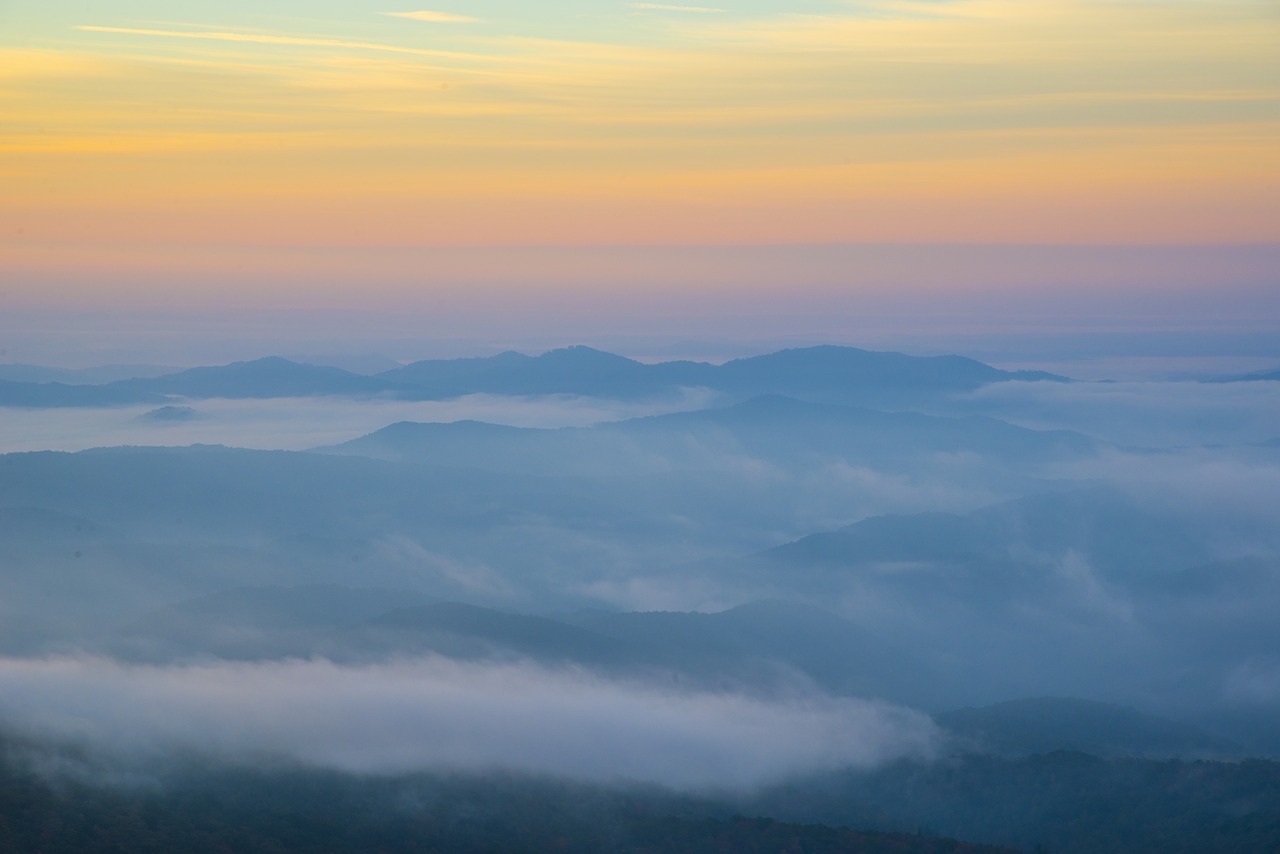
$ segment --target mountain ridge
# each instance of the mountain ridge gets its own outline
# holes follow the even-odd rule
[[[1103,445],[1083,434],[1064,430],[1045,431],[1026,428],[984,416],[950,416],[885,411],[849,405],[804,401],[779,395],[764,395],[724,406],[633,418],[585,427],[538,428],[509,426],[471,420],[440,423],[401,421],[343,443],[311,449],[316,453],[361,456],[392,461],[475,466],[495,470],[580,473],[642,464],[652,453],[673,454],[694,464],[712,459],[698,448],[722,453],[743,453],[762,458],[840,458],[848,460],[882,461],[910,453],[1015,453],[1027,458],[1063,458],[1094,452]]]
[[[385,395],[408,400],[442,400],[476,393],[511,395],[569,394],[622,399],[648,399],[675,396],[682,388],[706,388],[737,398],[784,392],[822,402],[906,403],[942,394],[969,391],[996,381],[1068,381],[1063,377],[1036,371],[1005,371],[963,356],[915,356],[832,345],[792,349],[715,364],[680,360],[648,364],[580,344],[531,356],[509,350],[489,357],[421,361],[371,375],[271,356],[221,365],[190,368],[156,376],[121,379],[94,385],[0,380],[0,405],[34,407],[125,405],[218,397],[239,399],[331,395],[363,397]]]

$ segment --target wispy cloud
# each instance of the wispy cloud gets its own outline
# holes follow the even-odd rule
[[[663,4],[637,2],[629,4],[631,8],[645,10],[663,11],[689,13],[720,13],[726,11],[720,8]]]
[[[418,11],[394,12],[381,13],[387,16],[397,17],[432,23],[469,23],[476,22],[480,19],[469,16],[446,12],[423,10]]]
[[[283,35],[217,31],[186,31],[82,25],[74,27],[81,31],[134,35],[289,46],[352,49],[459,59],[494,59],[483,55],[456,52],[414,48],[378,43]]]

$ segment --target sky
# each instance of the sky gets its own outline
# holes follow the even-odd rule
[[[995,316],[1009,334],[1061,318],[1137,328],[1277,331],[1280,186],[1280,7],[1272,0],[798,0],[748,0],[702,5],[574,0],[411,3],[0,0],[0,315],[0,360],[80,364],[126,357],[192,361],[191,341],[238,334],[242,343],[217,353],[271,352],[271,332],[243,333],[266,316],[291,347],[370,348],[387,339],[451,338],[501,344],[661,338],[669,351],[685,337],[853,339],[872,315],[921,337],[941,310],[952,330]]]

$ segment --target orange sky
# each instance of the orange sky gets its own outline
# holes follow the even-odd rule
[[[853,243],[1271,243],[1280,241],[1280,7],[1272,0],[953,0],[938,2],[749,2],[723,7],[646,4],[471,2],[429,9],[340,0],[318,12],[309,4],[145,0],[108,4],[56,4],[13,0],[0,4],[0,266],[12,281],[6,296],[33,297],[48,276],[78,278],[92,292],[94,273],[156,282],[226,268],[252,270],[256,289],[273,277],[324,276],[324,258],[262,248],[531,245]]]

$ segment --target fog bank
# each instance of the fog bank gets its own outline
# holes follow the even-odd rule
[[[637,780],[687,788],[747,788],[801,773],[842,766],[871,766],[897,757],[928,755],[937,732],[929,718],[901,707],[807,692],[766,698],[605,679],[577,669],[555,669],[527,664],[466,664],[434,656],[380,665],[346,667],[322,660],[165,667],[127,665],[100,658],[0,659],[0,724],[26,734],[82,743],[112,760],[156,760],[177,752],[236,762],[287,761],[357,773],[506,769],[602,782]]]

